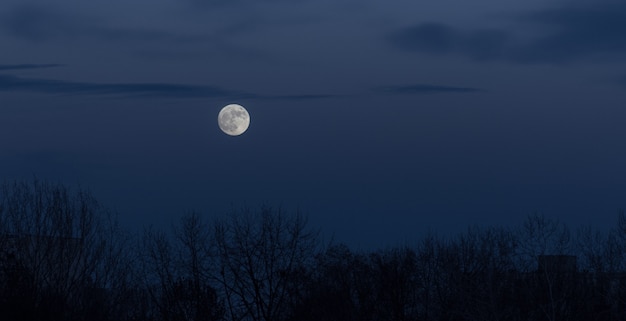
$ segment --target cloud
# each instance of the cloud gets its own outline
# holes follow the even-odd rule
[[[266,96],[266,98],[272,99],[293,100],[314,100],[321,99],[334,98],[339,97],[338,95],[318,94],[298,94],[296,95],[284,95],[270,96]]]
[[[64,66],[63,64],[20,64],[4,65],[0,64],[0,71],[13,70],[34,69],[50,68]]]
[[[49,94],[82,95],[105,95],[132,98],[147,98],[151,97],[168,98],[224,98],[237,99],[304,100],[320,99],[336,97],[335,95],[313,94],[281,95],[261,95],[239,91],[232,91],[213,86],[160,83],[93,83],[31,78],[24,78],[12,75],[0,75],[0,92],[27,92]]]
[[[421,51],[436,54],[445,54],[453,51],[457,44],[459,35],[457,31],[452,28],[442,24],[434,23],[425,23],[396,31],[389,36],[389,41],[398,48],[410,51]]]
[[[425,23],[396,31],[389,35],[388,40],[391,44],[400,49],[410,51],[422,52],[432,54],[438,54],[463,53],[477,60],[490,60],[495,59],[501,56],[506,48],[508,43],[511,39],[510,35],[504,31],[493,29],[481,29],[470,32],[462,32],[446,25],[437,23]]]
[[[277,4],[288,4],[307,1],[305,0],[187,0],[192,4],[198,7],[212,8],[215,7],[233,7],[240,6],[244,4],[259,4],[263,5],[276,3]]]
[[[446,92],[451,93],[466,93],[479,92],[484,90],[468,87],[461,87],[443,86],[437,85],[419,84],[414,85],[392,86],[377,87],[372,90],[382,93],[399,94],[415,94],[438,93]]]
[[[522,24],[520,28],[531,27],[540,31],[528,37],[516,36],[513,31],[501,29],[477,29],[470,31],[464,31],[441,23],[423,23],[396,30],[387,35],[387,42],[399,50],[437,55],[456,54],[465,56],[475,60],[490,61],[500,60],[521,63],[560,63],[575,60],[610,56],[620,59],[626,52],[626,3],[602,2],[581,6],[570,6],[532,11],[516,16],[515,21]]]
[[[217,54],[220,58],[226,55],[228,58],[265,60],[272,59],[263,49],[253,49],[233,42],[233,35],[224,29],[195,31],[191,32],[162,30],[145,28],[131,28],[107,24],[106,19],[101,19],[92,16],[70,15],[52,8],[32,5],[22,5],[14,8],[6,14],[0,16],[0,29],[10,36],[23,40],[38,43],[60,42],[71,43],[114,44],[123,48],[127,48],[138,55],[150,58],[164,59],[179,59],[184,55],[196,57]]]
[[[99,83],[77,82],[43,79],[23,78],[11,75],[0,75],[0,91],[17,91],[52,94],[104,95],[114,95],[130,97],[160,97],[183,98],[206,97],[226,97],[253,98],[257,95],[247,93],[230,91],[222,89],[218,87],[160,83]]]
[[[0,20],[0,26],[9,34],[16,37],[32,41],[41,42],[56,39],[78,39],[82,40],[89,39],[104,41],[149,42],[164,42],[177,43],[202,42],[210,40],[215,37],[201,34],[195,35],[178,34],[157,30],[137,29],[113,27],[108,26],[97,19],[64,14],[50,9],[29,5],[23,5],[15,8]]]
[[[522,21],[544,26],[549,30],[556,30],[536,37],[527,45],[521,48],[519,59],[530,61],[551,62],[583,58],[600,54],[626,54],[626,3],[611,2],[607,3],[600,2],[592,5],[567,7],[537,11],[521,16]]]

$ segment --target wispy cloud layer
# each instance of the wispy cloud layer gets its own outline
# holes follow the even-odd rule
[[[375,93],[376,92],[394,94],[416,94],[439,93],[467,93],[484,91],[478,88],[464,87],[442,86],[438,85],[420,84],[416,84],[414,85],[388,86],[374,88]]]
[[[476,29],[468,31],[462,30],[440,23],[423,23],[397,30],[388,35],[387,40],[395,48],[407,51],[441,55],[446,54],[457,54],[466,56],[472,59],[486,61],[501,60],[522,63],[559,63],[579,59],[590,59],[596,56],[613,56],[619,59],[626,51],[626,3],[609,2],[611,3],[594,3],[588,6],[571,6],[533,11],[517,16],[517,22],[530,25],[541,31],[531,37],[522,37],[509,30],[499,29]]]
[[[522,16],[523,21],[541,25],[555,32],[547,32],[537,37],[533,41],[523,48],[522,58],[531,61],[556,61],[587,57],[596,54],[626,54],[626,5],[623,1],[606,3],[591,1],[589,6],[565,7],[532,12]]]
[[[207,8],[236,6],[240,6],[243,4],[260,4],[264,5],[276,3],[279,4],[288,4],[300,2],[304,2],[307,0],[187,0],[192,4],[202,8]]]
[[[101,95],[116,96],[124,98],[146,98],[150,97],[165,98],[219,98],[242,99],[306,100],[332,98],[337,95],[315,94],[263,95],[239,91],[228,90],[215,86],[208,86],[164,83],[101,83],[79,82],[32,78],[24,78],[13,75],[0,75],[0,92],[28,92],[48,94],[75,95]]]
[[[33,69],[37,69],[50,68],[63,66],[65,65],[59,64],[13,64],[9,65],[5,64],[0,64],[0,71],[13,70]]]
[[[0,91],[21,91],[52,94],[71,94],[94,95],[110,95],[144,97],[163,97],[182,98],[205,97],[228,97],[253,98],[257,96],[249,93],[229,91],[218,87],[159,83],[99,83],[77,82],[45,79],[23,78],[11,75],[0,75]]]
[[[395,31],[388,36],[388,41],[394,46],[399,49],[408,51],[421,52],[432,54],[442,54],[459,53],[470,57],[477,60],[489,60],[500,59],[505,53],[511,41],[511,35],[505,31],[493,29],[486,29],[464,32],[443,24],[437,23],[425,23]]]
[[[100,95],[115,96],[123,98],[147,98],[151,97],[164,98],[220,98],[243,99],[292,100],[308,100],[327,99],[340,97],[343,95],[323,94],[300,94],[266,95],[237,91],[228,90],[214,86],[191,85],[164,83],[101,83],[79,82],[33,78],[25,78],[12,75],[0,75],[0,92],[29,92],[47,94],[72,95]],[[386,94],[416,94],[439,93],[466,93],[479,92],[484,90],[468,87],[458,87],[422,84],[414,85],[388,86],[372,88],[374,92]]]
[[[180,34],[164,31],[148,29],[136,29],[110,26],[97,19],[90,19],[66,14],[47,8],[30,5],[23,5],[15,8],[7,13],[0,21],[0,28],[4,29],[7,33],[15,37],[38,42],[59,39],[86,39],[104,41],[162,42],[177,43],[201,42],[213,39],[213,36],[201,34],[195,35]]]
[[[319,99],[334,98],[339,97],[338,95],[318,94],[297,94],[295,95],[291,95],[269,96],[265,96],[265,98],[275,99],[290,100],[312,100]]]

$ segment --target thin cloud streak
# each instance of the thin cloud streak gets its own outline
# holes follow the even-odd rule
[[[467,93],[480,92],[485,91],[477,88],[465,87],[442,86],[440,85],[416,84],[414,85],[390,86],[377,87],[372,90],[379,93],[398,94],[417,94],[440,93]]]
[[[118,96],[126,98],[147,98],[151,97],[168,98],[219,98],[242,99],[295,100],[306,100],[330,98],[337,97],[333,95],[316,94],[264,95],[238,91],[233,91],[214,86],[209,86],[163,83],[93,83],[31,78],[24,78],[12,75],[0,75],[0,92],[29,92],[47,94],[86,95],[99,95]]]
[[[294,101],[328,99],[342,97],[342,95],[324,94],[296,94],[274,95],[264,95],[245,92],[227,90],[216,86],[209,86],[163,83],[100,83],[78,82],[33,78],[24,78],[12,75],[0,75],[0,92],[29,92],[46,94],[85,95],[99,95],[118,96],[126,98],[147,98],[151,97],[168,98],[220,98],[243,99],[290,100]],[[390,94],[417,94],[440,93],[468,93],[484,91],[477,88],[418,84],[416,85],[392,86],[379,87],[372,89],[374,92]]]
[[[18,64],[4,65],[0,64],[0,71],[13,70],[35,69],[40,69],[58,67],[64,66],[66,65],[60,64]]]
[[[43,79],[23,78],[11,75],[0,75],[0,91],[20,91],[51,94],[103,95],[117,95],[131,97],[159,97],[182,98],[207,97],[230,97],[253,98],[257,95],[247,93],[230,91],[212,86],[205,86],[159,83],[97,83],[77,82]]]
[[[323,99],[340,97],[340,95],[318,94],[298,94],[294,95],[287,95],[267,96],[263,97],[266,98],[271,99],[288,100],[310,100]]]

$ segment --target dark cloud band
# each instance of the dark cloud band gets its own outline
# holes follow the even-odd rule
[[[42,79],[23,78],[11,75],[0,75],[0,91],[22,91],[53,94],[72,94],[95,95],[114,95],[129,96],[152,97],[171,97],[175,98],[194,97],[237,97],[246,98],[253,97],[256,95],[245,93],[228,91],[218,87],[159,83],[121,83],[105,84]]]
[[[61,64],[13,64],[11,65],[0,65],[0,71],[11,70],[36,69],[51,68],[56,67],[65,66]]]
[[[154,97],[165,98],[215,98],[250,99],[307,100],[329,98],[335,97],[334,95],[314,94],[280,95],[261,95],[238,91],[233,91],[214,86],[156,83],[98,83],[78,82],[31,78],[24,78],[12,75],[0,75],[0,92],[28,92],[48,94],[93,95],[104,95],[134,98]]]
[[[436,55],[455,54],[466,56],[475,60],[492,61],[499,60],[520,63],[559,63],[576,60],[610,56],[623,59],[626,49],[626,4],[610,2],[583,6],[572,6],[534,11],[516,17],[516,23],[529,24],[541,31],[529,37],[518,37],[512,30],[498,29],[477,29],[466,31],[439,23],[424,23],[396,30],[387,35],[387,40],[390,45],[400,50]]]

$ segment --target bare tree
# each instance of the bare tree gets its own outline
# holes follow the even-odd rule
[[[444,246],[443,241],[434,234],[428,234],[422,240],[417,247],[417,294],[419,299],[416,305],[421,320],[438,320],[442,313],[443,307],[440,301],[442,290],[445,286],[442,276],[439,257]]]
[[[182,218],[180,226],[176,226],[172,237],[161,231],[147,230],[144,234],[142,250],[143,254],[144,278],[144,284],[155,307],[154,318],[167,321],[182,320],[209,321],[220,320],[224,313],[223,307],[214,288],[211,283],[211,258],[209,250],[210,242],[210,230],[201,220],[197,213],[192,213]]]
[[[215,264],[211,255],[210,249],[211,245],[210,228],[202,221],[197,213],[193,212],[182,218],[180,228],[176,229],[174,234],[179,243],[177,261],[180,274],[186,285],[186,302],[187,306],[184,310],[193,311],[186,320],[208,321],[221,319],[224,313],[223,305],[217,297],[217,292],[212,286],[211,267]]]
[[[551,220],[540,214],[536,213],[528,216],[521,229],[517,231],[516,235],[519,241],[518,252],[518,261],[516,262],[517,268],[523,271],[532,271],[537,269],[537,257],[541,255],[555,255],[572,254],[572,249],[571,236],[568,227],[556,220]]]
[[[400,321],[413,320],[418,317],[418,285],[419,287],[417,256],[415,251],[407,247],[402,248],[395,248],[375,253],[370,256],[370,260],[372,268],[372,274],[377,276],[371,280],[375,283],[376,299],[376,320],[387,320],[391,319]]]
[[[293,281],[305,268],[313,260],[317,244],[316,239],[317,234],[308,230],[303,216],[298,213],[292,217],[282,210],[263,207],[258,214],[245,210],[233,213],[229,219],[216,222],[214,226],[216,253],[219,265],[216,277],[220,283],[220,288],[226,300],[227,315],[230,320],[279,321],[286,317],[290,300],[298,296],[299,283]]]
[[[573,282],[574,274],[556,270],[548,264],[549,260],[540,261],[541,257],[559,256],[570,255],[574,253],[569,230],[565,225],[558,221],[549,219],[542,215],[534,214],[529,216],[523,225],[522,229],[518,231],[519,246],[518,267],[520,271],[529,272],[534,272],[535,278],[526,278],[524,288],[527,292],[529,300],[533,301],[536,310],[532,317],[540,317],[549,320],[562,320],[572,316],[575,307],[569,297],[576,289]]]
[[[4,268],[13,272],[12,276],[20,276],[18,280],[12,279],[23,285],[26,292],[22,292],[23,312],[35,318],[47,318],[80,320],[87,319],[87,315],[95,313],[91,320],[113,317],[114,309],[111,305],[99,302],[104,294],[113,299],[125,285],[123,281],[125,269],[128,265],[127,257],[123,255],[123,237],[110,212],[98,203],[88,191],[80,190],[75,192],[62,185],[33,180],[32,182],[15,182],[2,185],[0,195],[0,220],[2,227],[3,255],[7,260],[3,262]]]

